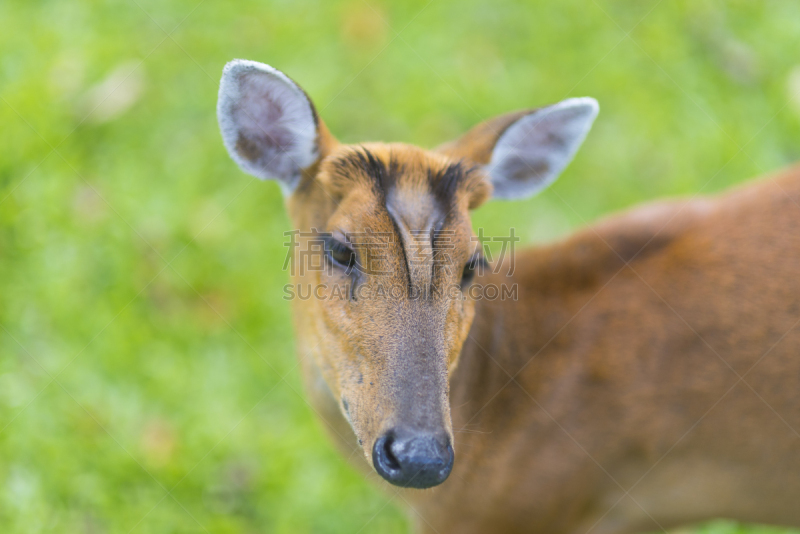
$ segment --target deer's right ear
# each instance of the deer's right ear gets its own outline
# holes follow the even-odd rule
[[[334,141],[317,115],[312,103],[303,90],[283,73],[265,64],[243,60],[233,60],[225,66],[220,84],[217,111],[218,120],[224,143],[232,159],[246,172],[260,179],[273,179],[278,181],[285,195],[291,194],[297,186],[304,171],[323,157]]]
[[[539,192],[555,180],[571,160],[587,135],[599,110],[596,100],[589,98],[571,98],[543,108],[506,114],[477,125],[457,140],[441,146],[436,149],[452,157],[467,159],[482,166],[493,186],[494,198],[513,199],[527,198]]]

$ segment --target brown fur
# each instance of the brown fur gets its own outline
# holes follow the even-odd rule
[[[455,466],[447,482],[430,490],[403,490],[385,485],[413,507],[418,528],[424,532],[503,532],[592,533],[650,531],[718,517],[800,527],[800,399],[797,391],[800,380],[800,166],[717,198],[654,204],[605,220],[559,243],[518,253],[513,278],[491,274],[480,282],[518,283],[518,301],[436,299],[424,302],[362,300],[358,302],[307,300],[294,302],[298,350],[312,403],[345,453],[369,470],[371,443],[401,417],[430,418],[430,425],[443,424],[454,437]],[[356,169],[343,174],[335,162],[358,148],[338,145],[320,125],[321,161],[310,169],[287,205],[296,229],[358,232],[367,228],[402,236],[402,226],[419,227],[438,221],[455,232],[454,262],[461,266],[474,251],[468,210],[487,198],[490,189],[483,180],[464,180],[444,213],[431,192],[428,170],[438,171],[459,160],[485,164],[498,134],[519,115],[500,117],[432,153],[406,145],[366,145],[387,167],[393,159],[403,165],[393,181],[395,213],[390,217],[383,191]],[[429,266],[407,269],[399,241],[390,248],[385,264],[392,276],[364,278],[369,287],[394,284],[403,287],[432,284]],[[294,276],[293,283],[345,283],[317,271]],[[457,281],[451,272],[440,283]],[[361,450],[366,462],[351,454]]]

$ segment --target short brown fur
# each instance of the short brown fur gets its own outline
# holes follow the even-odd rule
[[[475,532],[620,533],[657,530],[718,517],[800,527],[800,400],[797,393],[800,380],[800,170],[799,166],[716,198],[651,204],[608,219],[555,244],[517,253],[514,276],[488,275],[479,281],[519,285],[518,300],[438,301],[432,304],[362,301],[357,306],[314,299],[294,302],[298,349],[313,405],[345,453],[362,450],[359,464],[369,470],[371,442],[391,424],[404,394],[437,409],[416,416],[436,419],[454,439],[455,467],[447,482],[430,490],[398,490],[412,507],[419,532]],[[287,205],[296,229],[337,232],[365,230],[400,235],[398,219],[411,226],[435,222],[455,231],[457,263],[463,264],[475,250],[468,210],[487,199],[491,189],[477,170],[460,184],[445,212],[434,200],[427,177],[453,164],[486,164],[497,136],[521,114],[509,114],[477,127],[461,139],[431,152],[405,145],[370,144],[360,147],[338,145],[321,125],[322,160],[309,169]],[[388,167],[399,164],[392,187],[401,192],[400,210],[390,216],[385,197],[394,193],[376,188],[375,178],[336,163],[364,149]],[[410,286],[431,283],[425,273],[405,266],[402,247],[396,244],[388,256],[389,277],[370,277],[362,284]],[[409,392],[379,378],[403,372],[402,365],[424,365],[432,387],[414,384]],[[293,283],[325,283],[324,273],[295,274]],[[425,354],[425,362],[410,363],[402,356],[410,351]]]

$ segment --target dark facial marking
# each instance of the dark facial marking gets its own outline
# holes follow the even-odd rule
[[[366,175],[374,189],[385,205],[388,194],[402,176],[407,168],[391,156],[387,163],[365,147],[360,147],[331,162],[335,172],[341,176]],[[459,189],[465,186],[471,190],[478,167],[462,161],[456,161],[439,168],[427,167],[427,175],[428,187],[445,216],[431,228],[431,245],[435,248],[437,236],[453,211]],[[398,223],[390,213],[389,217],[400,240],[400,247],[403,257],[403,263],[408,266],[408,259]],[[407,282],[409,292],[413,291],[410,269],[407,273],[408,278]]]
[[[449,164],[442,169],[438,170],[428,169],[428,178],[431,190],[445,213],[449,212],[455,200],[457,192],[461,186],[469,176],[473,172],[477,169],[475,166],[470,166],[460,161]]]
[[[388,164],[376,156],[370,151],[363,147],[360,148],[335,161],[333,164],[336,169],[344,175],[352,174],[354,171],[358,171],[371,178],[376,191],[384,200],[388,191],[393,187],[396,182],[398,177],[403,171],[402,165],[396,159],[390,159]]]

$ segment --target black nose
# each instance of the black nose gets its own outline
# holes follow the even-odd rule
[[[407,431],[393,429],[377,440],[373,448],[373,464],[376,470],[384,479],[397,486],[416,488],[429,488],[444,482],[450,474],[453,464],[454,456],[450,441],[446,434],[439,435],[431,433]]]

